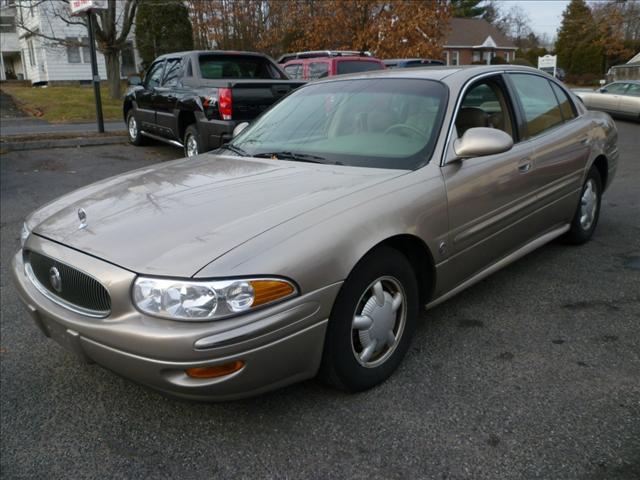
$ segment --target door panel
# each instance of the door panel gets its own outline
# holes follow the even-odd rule
[[[156,132],[156,120],[155,109],[153,103],[154,90],[160,85],[164,66],[164,61],[160,61],[151,65],[145,77],[143,88],[138,91],[136,95],[138,110],[138,118],[142,129],[152,132]]]
[[[181,140],[176,136],[178,135],[177,122],[177,116],[174,111],[177,103],[177,92],[182,89],[182,61],[179,57],[174,59],[168,59],[165,66],[162,86],[156,88],[152,97],[152,100],[156,115],[156,121],[159,134],[167,138]]]
[[[536,195],[535,204],[537,210],[548,209],[548,222],[544,229],[556,226],[560,222],[568,222],[574,214],[574,208],[562,210],[550,206],[555,201],[566,196],[575,197],[576,202],[589,152],[588,145],[590,126],[589,122],[583,118],[576,117],[575,109],[564,90],[548,79],[538,75],[519,74],[509,74],[515,95],[519,102],[525,120],[527,143],[531,143],[532,173],[529,183]]]
[[[532,228],[526,217],[534,210],[535,196],[530,183],[531,169],[520,168],[529,163],[532,151],[529,143],[515,145],[512,150],[501,154],[456,161],[445,165],[442,170],[447,192],[450,227],[450,267],[459,272],[459,280],[462,281],[527,241],[532,235]]]

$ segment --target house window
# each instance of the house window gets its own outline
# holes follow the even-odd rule
[[[14,16],[0,16],[0,33],[12,33],[16,32],[16,25]]]
[[[136,73],[135,57],[134,54],[133,43],[129,41],[123,47],[121,53],[121,75],[126,76],[132,75]]]
[[[506,51],[504,55],[505,61],[508,62],[510,61],[510,52]]]
[[[456,65],[460,65],[459,58],[459,51],[453,51],[452,54],[451,61],[451,65],[458,66]]]
[[[81,40],[81,48],[83,59],[83,63],[90,63],[91,59],[89,41],[88,37],[82,37]]]
[[[80,47],[77,43],[69,43],[66,47],[68,62],[69,63],[77,64],[82,62],[81,56]],[[68,37],[65,39],[69,42],[76,42],[79,40],[74,37]]]
[[[28,49],[29,63],[31,67],[33,67],[37,65],[33,42],[33,38],[30,38],[27,43]]]
[[[479,62],[481,59],[481,53],[478,51],[474,51],[473,54],[473,62]]]
[[[73,64],[84,63],[90,63],[91,59],[90,54],[89,42],[88,37],[66,37],[66,41],[70,43],[66,47],[68,62]]]

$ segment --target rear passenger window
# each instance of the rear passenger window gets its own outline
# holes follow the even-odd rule
[[[558,100],[563,118],[565,122],[570,120],[576,116],[571,101],[565,92],[558,86],[554,83],[550,82],[553,90]]]
[[[629,84],[628,88],[626,92],[627,95],[636,97],[640,97],[640,84]]]
[[[292,79],[298,79],[302,77],[302,65],[300,64],[294,64],[284,67],[284,69],[285,73]]]
[[[350,60],[341,60],[337,62],[337,75],[352,73],[356,73],[368,71],[379,70],[383,69],[383,66],[377,62],[368,61]]]
[[[329,71],[329,67],[328,63],[324,62],[317,62],[309,64],[309,79],[315,79],[322,78],[328,76]]]
[[[513,82],[525,115],[527,134],[525,138],[533,137],[562,123],[563,119],[560,107],[550,84],[547,79],[536,75],[524,74],[511,74],[511,78]]]

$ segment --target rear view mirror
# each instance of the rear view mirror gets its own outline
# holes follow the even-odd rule
[[[134,76],[130,76],[128,79],[128,85],[131,86],[138,86],[142,84],[141,78],[139,76],[135,75]]]
[[[244,129],[249,126],[249,123],[247,122],[243,122],[235,126],[232,133],[232,138],[234,138],[240,134]]]
[[[509,150],[513,147],[513,141],[512,137],[503,131],[497,129],[482,127],[475,127],[467,130],[462,137],[456,140],[453,145],[455,153],[458,158],[467,158],[483,156],[502,153]]]

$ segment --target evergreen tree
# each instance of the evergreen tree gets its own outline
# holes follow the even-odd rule
[[[142,58],[145,70],[157,56],[167,53],[193,49],[193,43],[192,28],[187,7],[182,0],[141,0],[135,21],[136,29],[136,46]]]
[[[450,0],[451,8],[451,17],[478,18],[485,16],[485,7],[483,6],[484,0]]]
[[[564,12],[556,43],[555,49],[558,56],[558,65],[566,70],[569,74],[601,73],[602,57],[602,49],[596,45],[596,28],[591,10],[584,0],[572,0]]]

